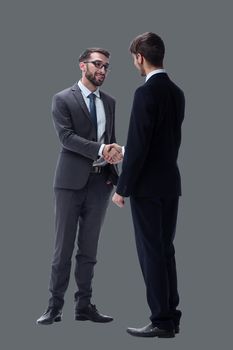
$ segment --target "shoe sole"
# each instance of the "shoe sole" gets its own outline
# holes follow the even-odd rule
[[[75,320],[85,321],[90,319],[86,318],[88,317],[83,316],[75,316]]]
[[[107,323],[113,321],[113,319],[109,320],[101,321],[91,319],[86,316],[79,315],[81,316],[75,316],[75,320],[80,321],[89,321],[87,320],[97,323]]]
[[[41,321],[43,322],[37,322],[39,321],[35,322],[39,325],[49,325],[54,323],[55,322],[61,322],[62,318],[60,316],[56,318],[52,321],[46,322]]]
[[[147,337],[145,338],[149,337],[148,338],[154,337],[163,338],[174,338],[175,336],[175,334],[174,333],[170,334],[149,334],[151,333],[147,334],[137,334],[131,333],[131,332],[127,330],[127,333],[131,335],[131,336],[140,337]]]

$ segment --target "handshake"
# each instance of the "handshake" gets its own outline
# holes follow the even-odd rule
[[[120,162],[123,158],[122,147],[115,143],[106,145],[105,146],[103,150],[103,153],[102,153],[105,160],[106,161],[111,164],[116,164]]]

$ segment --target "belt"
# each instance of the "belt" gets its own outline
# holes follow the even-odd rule
[[[96,173],[99,174],[103,172],[103,167],[98,166],[94,166],[92,167],[90,172],[92,173]]]

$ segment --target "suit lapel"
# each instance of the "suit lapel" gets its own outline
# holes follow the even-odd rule
[[[90,115],[89,111],[84,100],[80,89],[77,83],[76,82],[72,88],[73,93],[75,98],[79,105],[82,109],[85,115],[90,121],[93,125],[94,126],[93,122]]]

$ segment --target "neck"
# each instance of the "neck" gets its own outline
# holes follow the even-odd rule
[[[147,76],[150,72],[151,72],[155,70],[161,69],[165,69],[164,68],[163,66],[148,66],[144,67],[144,69]]]
[[[92,83],[91,83],[84,75],[81,79],[82,84],[92,92],[96,91],[97,90],[97,86],[96,86]]]

